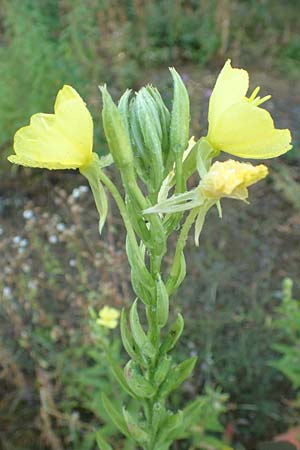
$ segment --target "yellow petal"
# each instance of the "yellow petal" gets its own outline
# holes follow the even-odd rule
[[[12,162],[27,166],[54,169],[73,169],[83,167],[91,162],[92,156],[93,124],[91,116],[86,107],[84,102],[74,89],[69,86],[66,86],[58,93],[55,105],[55,114],[45,114],[39,113],[32,116],[30,121],[30,125],[19,129],[15,135],[14,142],[14,149],[16,154],[8,158]]]
[[[54,109],[58,127],[62,129],[66,137],[77,145],[81,155],[85,154],[91,156],[93,143],[93,123],[92,118],[87,108],[85,103],[76,91],[71,86],[65,85],[59,92],[57,96]]]
[[[272,118],[268,111],[256,106],[245,99],[234,104],[225,111],[220,117],[213,131],[210,136],[210,141],[214,147],[236,156],[246,158],[261,159],[272,158],[285,153],[291,148],[291,137],[289,129],[280,130],[274,128],[274,123]]]
[[[209,130],[208,137],[213,130],[218,120],[224,111],[230,107],[233,104],[244,98],[247,92],[249,85],[249,77],[247,71],[240,69],[232,68],[230,59],[228,59],[218,77],[210,99],[209,106],[208,121],[209,119]]]
[[[67,101],[72,100],[78,100],[84,104],[85,106],[85,104],[80,96],[74,88],[73,88],[69,85],[64,85],[62,89],[60,89],[57,95],[54,106],[54,111],[57,111],[58,108]]]
[[[44,163],[40,161],[35,161],[25,156],[23,156],[12,155],[8,157],[8,160],[12,163],[20,165],[27,167],[38,168],[45,168],[50,170],[55,169],[77,169],[78,166],[74,164],[71,168],[70,164],[64,164],[57,162],[46,162]]]

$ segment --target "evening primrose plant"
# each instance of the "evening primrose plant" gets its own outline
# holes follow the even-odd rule
[[[201,396],[180,410],[173,412],[170,400],[174,391],[189,377],[196,363],[196,356],[176,364],[172,352],[183,331],[184,319],[180,313],[172,323],[169,316],[170,298],[183,282],[186,272],[184,250],[191,227],[195,225],[195,241],[197,245],[208,211],[215,206],[222,215],[221,201],[224,197],[247,201],[249,187],[267,176],[268,170],[263,164],[255,165],[230,159],[223,162],[215,160],[222,151],[234,156],[258,159],[272,158],[285,153],[291,148],[291,136],[289,130],[277,130],[269,113],[260,106],[270,97],[257,98],[258,88],[247,98],[249,81],[247,71],[233,68],[228,60],[220,73],[210,99],[208,119],[208,134],[198,139],[190,138],[190,115],[189,96],[182,80],[174,68],[170,69],[174,88],[172,108],[168,109],[155,86],[148,85],[136,93],[126,90],[117,105],[112,99],[105,85],[100,87],[103,102],[102,115],[103,126],[110,154],[102,159],[92,150],[93,122],[83,100],[71,86],[64,86],[57,96],[53,114],[37,114],[32,117],[29,126],[20,129],[15,136],[15,155],[8,157],[11,162],[26,166],[54,169],[78,169],[90,184],[100,218],[100,233],[105,222],[108,207],[107,192],[111,195],[118,207],[126,232],[126,250],[131,270],[132,287],[136,297],[129,310],[123,309],[120,318],[121,338],[129,359],[124,368],[107,353],[109,366],[121,388],[133,399],[136,406],[132,409],[130,401],[120,409],[103,394],[103,405],[110,419],[125,437],[136,442],[137,446],[145,450],[167,450],[178,439],[188,439],[195,424],[202,426],[199,422],[205,407]],[[97,318],[98,325],[111,330],[117,326],[119,312],[105,306]],[[114,162],[123,186],[123,192],[119,191],[109,175],[107,168]],[[104,438],[100,430],[97,436],[100,450],[112,450],[111,446]],[[174,233],[178,236],[175,250],[168,248],[168,237]],[[191,176],[198,177],[197,186],[189,190],[187,186]],[[172,263],[166,265],[166,255]],[[145,320],[140,320],[143,308]]]

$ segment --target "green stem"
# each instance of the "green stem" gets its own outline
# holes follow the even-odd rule
[[[150,251],[155,256],[153,263],[156,273],[158,273],[158,269],[161,263],[163,256],[166,251],[166,238],[164,228],[161,220],[157,214],[156,214],[146,216],[150,223],[150,230],[153,246],[149,247],[149,244],[145,243],[148,247]],[[127,193],[133,200],[137,206],[137,214],[142,214],[142,211],[146,209],[151,205],[148,199],[145,198],[137,182],[135,174],[133,169],[131,166],[127,166],[122,169],[121,173],[124,186]]]
[[[166,286],[169,293],[172,289],[177,278],[180,269],[181,257],[184,248],[187,240],[190,229],[193,224],[198,213],[198,209],[194,207],[190,212],[181,230],[177,244],[174,257],[172,266],[171,268],[169,277],[167,281]]]
[[[105,174],[102,170],[99,170],[99,177],[103,184],[107,187],[115,201],[118,207],[126,229],[127,233],[132,245],[135,250],[137,255],[139,254],[140,250],[137,242],[135,233],[125,204],[122,197],[119,192],[117,188],[111,180]]]

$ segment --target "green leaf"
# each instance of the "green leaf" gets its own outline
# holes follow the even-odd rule
[[[182,333],[184,326],[184,320],[181,314],[179,313],[175,321],[171,326],[168,332],[161,345],[159,353],[162,354],[169,352],[176,344],[178,340]]]
[[[170,392],[176,390],[186,379],[190,375],[194,368],[195,364],[197,360],[197,357],[193,357],[184,361],[170,370],[169,375],[161,386],[158,394],[159,398],[163,398],[167,396]]]
[[[132,271],[132,281],[134,290],[137,290],[136,294],[140,297],[143,302],[150,305],[151,298],[155,296],[155,284],[153,279],[151,275],[147,269],[144,260],[144,256],[140,248],[133,245],[128,236],[127,235],[126,244],[126,251],[128,258]]]
[[[131,414],[124,408],[123,409],[123,415],[129,431],[132,438],[136,440],[139,443],[143,445],[149,442],[149,436],[147,432],[141,428],[141,427],[135,420]]]
[[[178,288],[180,286],[186,275],[186,264],[184,254],[182,250],[180,258],[180,262],[177,273],[176,274],[171,276],[166,285],[168,294],[170,295],[174,293]]]
[[[106,395],[102,392],[102,397],[103,405],[107,414],[118,429],[122,432],[124,436],[129,437],[131,437],[130,436],[127,425],[122,414],[118,412],[117,408],[113,405],[111,399],[108,399]]]
[[[180,427],[182,423],[183,417],[182,411],[179,410],[178,412],[174,414],[170,410],[166,418],[162,423],[159,431],[157,445],[157,449],[159,449],[161,444],[162,446],[165,442],[170,440],[170,434]],[[171,441],[172,443],[172,438]]]
[[[145,362],[142,357],[137,346],[136,345],[128,328],[127,323],[127,317],[125,309],[123,309],[121,313],[120,328],[121,332],[121,336],[123,344],[124,347],[129,356],[134,360],[138,362],[142,365],[145,365]]]
[[[145,377],[142,373],[137,363],[136,364],[133,360],[129,360],[124,369],[124,373],[128,384],[133,392],[138,396],[142,398],[149,398],[153,397],[156,391],[154,387]]]
[[[158,360],[157,366],[155,370],[154,377],[154,381],[157,386],[161,386],[160,385],[165,379],[170,369],[172,360],[171,356],[167,355],[164,355],[163,357]]]
[[[157,304],[156,311],[157,319],[157,323],[159,327],[164,327],[166,324],[168,320],[169,314],[169,296],[165,285],[162,280],[160,275],[158,274],[156,282],[156,294]]]
[[[100,431],[97,431],[96,436],[96,441],[99,448],[99,450],[113,450],[112,448],[102,436]]]
[[[142,353],[151,358],[155,356],[155,349],[143,329],[140,322],[137,309],[137,298],[131,307],[130,314],[130,323],[133,337],[136,343],[140,349]]]
[[[109,362],[110,366],[110,368],[115,378],[118,382],[124,391],[128,393],[130,395],[135,398],[136,397],[135,395],[129,387],[124,375],[123,371],[117,362],[115,361],[107,354],[106,356]]]

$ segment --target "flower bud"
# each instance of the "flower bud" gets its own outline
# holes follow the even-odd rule
[[[133,164],[133,155],[131,146],[124,122],[123,122],[121,114],[107,90],[106,86],[102,86],[100,89],[102,93],[103,105],[102,113],[103,125],[109,148],[115,163],[119,169],[122,169]]]
[[[182,80],[179,75],[174,68],[170,68],[170,71],[173,78],[174,87],[174,91],[173,104],[171,116],[170,135],[170,141],[171,151],[175,153],[179,153],[183,154],[184,150],[188,147],[189,133],[190,111],[189,97],[188,93]]]
[[[164,113],[166,109],[157,91],[150,87],[140,89],[132,103],[130,110],[130,121],[132,138],[137,154],[138,168],[139,174],[143,180],[148,186],[150,192],[157,192],[161,185],[164,175],[164,169],[163,146],[168,146],[167,114]],[[160,122],[162,117],[163,123]]]

